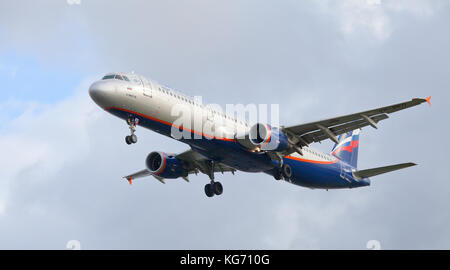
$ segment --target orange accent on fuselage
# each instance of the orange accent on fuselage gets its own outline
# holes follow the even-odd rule
[[[321,161],[305,159],[297,157],[291,156],[287,156],[284,158],[286,158],[298,161],[311,163],[320,164],[334,164],[338,162],[340,160],[336,158],[335,160],[331,161]]]
[[[221,140],[233,142],[237,142],[237,140],[235,139],[226,138],[222,137],[217,137],[206,134],[202,132],[197,131],[181,126],[174,125],[174,124],[157,118],[153,117],[137,112],[136,112],[126,109],[114,107],[108,107],[104,110],[109,110],[114,109],[130,113],[135,114],[148,119],[170,126],[172,126],[176,128],[184,130],[200,135],[204,137],[208,137],[208,138]]]

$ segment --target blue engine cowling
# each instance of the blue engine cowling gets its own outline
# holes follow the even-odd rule
[[[181,161],[175,157],[167,154],[163,152],[151,152],[147,157],[145,162],[147,170],[154,175],[169,179],[172,178],[176,178],[186,176],[188,175],[187,171],[183,167],[183,165]]]
[[[263,151],[283,151],[289,147],[289,143],[287,135],[279,129],[271,126],[267,124],[257,123],[250,128],[249,135],[249,139],[251,143],[258,147]]]

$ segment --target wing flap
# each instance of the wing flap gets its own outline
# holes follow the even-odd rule
[[[413,166],[414,166],[418,165],[414,163],[403,163],[401,164],[394,165],[388,166],[375,168],[357,171],[353,172],[353,175],[357,178],[366,178],[382,174],[398,170]]]
[[[343,124],[330,128],[330,131],[337,136],[338,135],[362,128],[373,124],[365,119],[361,119],[363,120],[359,120]],[[315,142],[319,142],[329,138],[322,130],[318,130],[313,132],[308,133],[302,136],[303,141],[309,144]],[[375,123],[377,123],[382,120],[389,118],[388,114],[382,114],[375,116],[369,118]]]
[[[362,112],[337,117],[299,125],[282,128],[286,133],[291,134],[295,143],[299,146],[305,146],[313,142],[319,142],[326,139],[333,138],[338,135],[360,128],[370,125],[376,129],[376,123],[389,117],[388,114],[412,107],[430,101],[427,99],[415,98],[409,101]]]
[[[181,160],[184,161],[186,169],[188,169],[189,173],[198,173],[198,169],[203,173],[208,174],[208,169],[205,162],[210,160],[210,159],[195,151],[191,149],[179,154],[176,157]],[[229,172],[235,172],[236,170],[224,164],[219,162],[214,162],[214,172],[222,172],[220,173]]]

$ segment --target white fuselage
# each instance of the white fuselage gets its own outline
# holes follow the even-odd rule
[[[128,111],[173,127],[176,131],[182,126],[182,129],[207,138],[212,138],[229,141],[235,141],[236,135],[236,131],[245,133],[249,130],[250,125],[247,121],[240,119],[233,115],[229,115],[218,109],[202,103],[200,98],[193,98],[173,90],[154,81],[149,80],[142,76],[126,73],[119,73],[128,78],[130,80],[105,79],[95,82],[90,88],[90,94],[92,98],[99,106],[108,111],[115,108]],[[303,157],[297,153],[292,153],[289,157],[299,159],[327,163],[333,163],[337,160],[335,157],[304,146]],[[190,126],[181,125],[183,121],[191,122]],[[161,130],[154,130],[161,133]]]

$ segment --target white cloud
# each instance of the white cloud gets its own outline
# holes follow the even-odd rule
[[[319,249],[320,247],[317,235],[318,231],[322,230],[324,226],[330,225],[329,221],[334,219],[335,212],[332,216],[326,217],[327,220],[323,220],[317,211],[317,206],[313,205],[309,202],[294,200],[284,200],[273,209],[275,229],[269,232],[263,239],[265,245],[266,245],[271,249],[291,249],[295,247],[293,242],[300,241],[302,244],[302,248],[315,249]]]
[[[354,220],[358,213],[358,209],[368,209],[373,202],[373,198],[370,194],[370,189],[330,191],[307,189],[302,197],[292,196],[288,196],[280,201],[269,210],[273,218],[272,222],[268,224],[271,228],[266,228],[263,242],[266,247],[270,249],[325,249],[329,248],[328,242],[338,241],[337,245],[345,246],[344,240],[340,237],[335,238],[334,233],[338,227],[341,232],[351,228],[359,222]],[[365,240],[364,237],[356,248],[364,248]]]
[[[379,0],[344,0],[340,1],[326,0],[315,1],[321,9],[328,14],[336,16],[338,21],[340,30],[345,36],[350,37],[359,33],[368,33],[377,40],[383,41],[389,38],[393,32],[392,17],[395,13],[404,13],[419,17],[425,17],[433,15],[435,11],[444,5],[442,1],[412,0],[401,0],[397,1]]]
[[[383,3],[386,5],[387,9],[397,12],[405,12],[414,16],[419,17],[426,17],[434,15],[437,10],[441,9],[445,5],[449,2],[445,0],[394,0],[388,1],[384,0]]]
[[[80,85],[76,95],[54,105],[46,105],[7,100],[5,104],[0,105],[0,109],[6,112],[12,107],[17,107],[20,103],[25,111],[19,116],[6,122],[7,128],[0,133],[0,148],[4,154],[0,156],[0,162],[3,168],[0,173],[2,192],[0,196],[3,201],[3,212],[7,212],[8,190],[12,181],[16,181],[21,173],[28,172],[33,176],[32,181],[44,182],[69,163],[85,157],[89,150],[89,144],[87,128],[90,122],[95,121],[100,115],[94,106],[86,97],[87,81]]]

